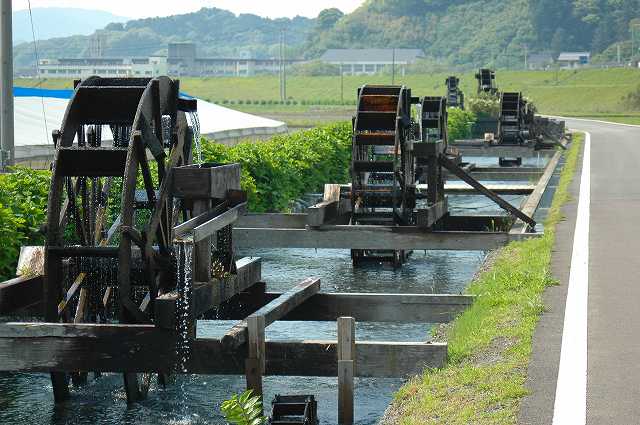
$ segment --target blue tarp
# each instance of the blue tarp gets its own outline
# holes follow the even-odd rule
[[[70,89],[46,89],[27,87],[22,87],[14,86],[13,91],[15,97],[43,97],[63,99],[70,99],[74,91]]]

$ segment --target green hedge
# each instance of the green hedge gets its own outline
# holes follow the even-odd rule
[[[204,139],[202,144],[203,158],[208,162],[239,162],[242,167],[242,186],[248,193],[250,210],[257,212],[274,212],[287,210],[291,200],[298,198],[306,192],[322,190],[324,183],[341,183],[349,180],[349,166],[351,155],[351,128],[349,122],[344,122],[299,132],[288,135],[276,136],[268,141],[257,143],[245,142],[229,147]]]
[[[455,107],[448,108],[448,134],[449,140],[454,140],[467,139],[471,137],[471,132],[473,124],[476,122],[477,118],[473,112]]]
[[[30,244],[42,244],[45,238],[40,231],[40,227],[45,221],[46,207],[51,174],[47,171],[36,171],[25,168],[15,168],[13,173],[0,175],[0,281],[14,276],[17,259],[21,245]]]

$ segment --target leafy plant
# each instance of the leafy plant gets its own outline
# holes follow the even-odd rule
[[[448,108],[448,134],[450,140],[463,139],[469,138],[471,135],[471,129],[476,120],[476,115],[472,112],[468,110],[463,110],[456,107]]]
[[[261,425],[266,423],[267,419],[262,413],[262,405],[261,396],[252,396],[252,390],[248,390],[239,395],[235,393],[230,399],[223,402],[221,406],[221,411],[229,423],[236,425]]]

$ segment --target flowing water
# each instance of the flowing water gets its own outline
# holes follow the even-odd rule
[[[52,390],[48,374],[0,374],[0,424],[197,424],[224,424],[218,408],[229,395],[245,390],[244,376],[205,376],[191,375],[179,376],[176,382],[165,389],[153,383],[147,400],[127,408],[121,375],[113,374],[105,375],[83,387],[72,389],[72,402],[65,408],[54,408]],[[271,291],[284,291],[307,277],[320,277],[322,291],[333,292],[433,293],[461,293],[484,260],[484,252],[414,251],[408,264],[398,270],[374,265],[356,269],[352,267],[349,252],[341,250],[266,249],[240,252],[245,256],[260,256],[263,260],[263,278]],[[321,424],[337,423],[337,378],[297,377],[264,377],[265,412],[270,412],[269,402],[277,394],[314,394],[317,398]],[[374,424],[383,413],[402,380],[398,379],[355,379],[356,424]],[[358,340],[415,341],[428,340],[431,324],[356,323],[356,333]],[[277,322],[267,328],[267,339],[336,339],[335,323],[321,322]],[[476,196],[451,196],[450,200],[453,214],[498,213],[499,209],[486,199]],[[225,333],[233,323],[228,321],[198,321],[198,337],[217,337]],[[517,206],[523,197],[514,196],[506,198]],[[184,268],[183,274],[191,273]],[[542,166],[534,162],[531,166]]]

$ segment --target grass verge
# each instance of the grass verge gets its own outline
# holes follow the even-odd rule
[[[583,137],[577,135],[568,153],[557,190],[545,224],[545,234],[541,238],[512,243],[493,254],[490,266],[481,272],[468,288],[467,292],[478,297],[474,304],[447,327],[445,331],[449,346],[449,361],[445,368],[437,370],[426,370],[423,375],[412,379],[398,391],[383,423],[404,424],[516,424],[521,400],[527,393],[525,385],[534,329],[544,308],[542,296],[546,287],[555,283],[549,269],[556,225],[562,218],[561,207],[569,198],[568,189],[576,168]]]

